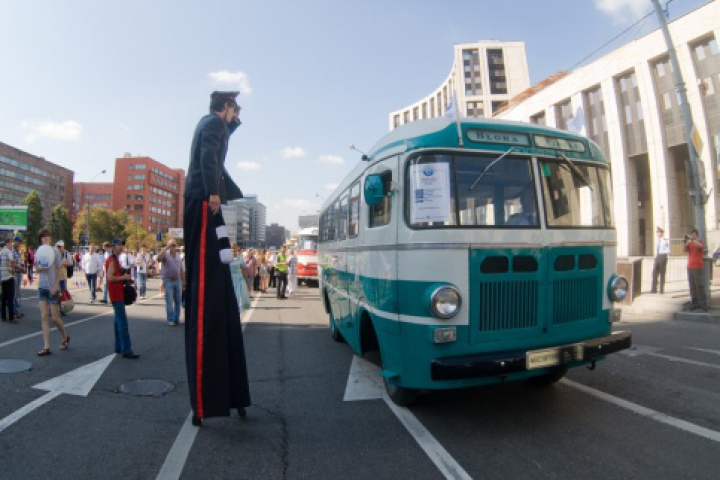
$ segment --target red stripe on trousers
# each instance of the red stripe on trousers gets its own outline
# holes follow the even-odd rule
[[[204,346],[203,342],[204,320],[205,289],[206,249],[206,241],[208,214],[208,209],[207,202],[203,200],[202,207],[202,220],[200,246],[199,277],[198,302],[197,333],[196,366],[196,414],[198,418],[202,419],[204,415],[202,387],[203,387],[203,350]]]

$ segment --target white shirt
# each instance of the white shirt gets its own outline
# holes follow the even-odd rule
[[[147,253],[144,254],[140,253],[136,256],[135,265],[137,268],[137,273],[147,273],[147,267],[150,260],[150,255]]]
[[[667,239],[663,237],[659,237],[658,240],[656,250],[657,254],[662,254],[669,255],[670,251],[670,245],[668,239]]]
[[[82,267],[85,273],[89,275],[95,274],[102,269],[102,261],[100,255],[87,253],[82,257]]]

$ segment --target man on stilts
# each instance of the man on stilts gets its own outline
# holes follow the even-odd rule
[[[245,417],[245,408],[251,404],[241,325],[229,268],[233,258],[226,232],[220,205],[244,196],[231,178],[224,166],[230,136],[240,124],[236,99],[239,92],[214,92],[211,96],[210,113],[202,118],[197,125],[192,142],[191,155],[184,195],[184,228],[186,285],[185,324],[186,359],[193,425],[200,426],[204,418],[229,415],[236,408],[240,417]]]

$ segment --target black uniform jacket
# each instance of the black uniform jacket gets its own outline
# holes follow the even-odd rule
[[[228,126],[217,114],[211,113],[202,118],[197,125],[193,138],[191,149],[191,156],[184,193],[184,197],[191,198],[206,199],[211,195],[219,195],[222,204],[230,200],[243,198],[242,192],[229,175],[224,165],[228,146],[229,137],[240,124],[235,122]]]

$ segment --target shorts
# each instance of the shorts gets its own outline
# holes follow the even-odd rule
[[[60,294],[59,289],[56,293],[54,297],[50,295],[50,290],[46,289],[42,289],[38,288],[38,301],[46,301],[52,304],[60,304]]]

